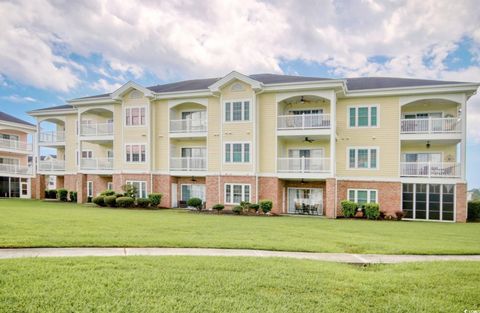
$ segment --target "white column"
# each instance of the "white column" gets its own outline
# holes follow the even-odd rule
[[[460,153],[461,159],[460,157],[461,167],[461,176],[462,180],[466,181],[466,153],[467,131],[467,117],[466,113],[467,109],[467,99],[465,95],[464,94],[461,104],[461,111],[462,139],[460,147]]]
[[[332,176],[335,177],[336,175],[336,160],[335,162],[336,156],[336,94],[333,90],[332,93],[330,104],[330,125],[331,129],[330,138],[330,165]]]

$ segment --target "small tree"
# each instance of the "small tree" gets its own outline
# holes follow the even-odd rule
[[[148,195],[148,197],[150,200],[151,206],[155,208],[156,208],[160,205],[162,197],[162,194],[160,193],[152,193]]]
[[[122,187],[121,187],[124,192],[124,196],[127,197],[129,197],[135,199],[138,191],[136,187],[134,185],[130,184],[124,184],[126,185],[122,185]]]
[[[259,205],[262,211],[266,214],[271,211],[273,206],[273,202],[270,200],[261,200],[259,203]]]
[[[212,207],[213,210],[217,210],[217,214],[219,214],[221,210],[222,211],[224,209],[224,205],[222,204],[217,204]]]
[[[199,211],[201,211],[203,206],[203,201],[199,198],[197,198],[193,197],[195,198],[191,198],[187,201],[187,205],[190,207],[192,207]]]
[[[240,204],[241,208],[242,206],[242,211],[244,212],[248,212],[250,208],[251,203],[246,201],[241,201]]]

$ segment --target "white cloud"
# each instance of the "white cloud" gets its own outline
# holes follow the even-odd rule
[[[99,80],[93,83],[91,87],[93,89],[102,92],[109,93],[113,92],[119,88],[120,88],[122,84],[118,83],[111,83],[104,79],[99,79]]]
[[[20,96],[18,95],[15,94],[7,96],[3,96],[0,98],[8,101],[17,103],[28,102],[36,102],[38,101],[34,98],[27,96]]]

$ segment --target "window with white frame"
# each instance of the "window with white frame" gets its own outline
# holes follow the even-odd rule
[[[226,204],[238,204],[243,201],[248,202],[250,202],[250,190],[251,186],[248,184],[225,184],[225,196],[224,200]]]
[[[250,119],[250,101],[228,101],[230,102],[225,102],[225,120],[226,122],[235,121],[249,121]]]
[[[367,203],[377,203],[377,190],[371,189],[348,189],[348,200],[351,201],[355,202],[362,206]]]
[[[132,144],[128,144],[125,146],[126,158],[126,162],[133,163],[144,163],[146,160],[146,145],[144,144],[138,144],[140,145]]]
[[[145,107],[133,107],[129,108],[125,108],[125,117],[126,118],[125,122],[126,126],[138,126],[145,125]]]
[[[198,198],[205,202],[206,198],[205,193],[205,189],[206,189],[204,184],[182,184],[181,187],[181,198],[183,201],[187,201],[191,198]]]
[[[349,168],[352,169],[378,169],[378,148],[348,148]]]
[[[147,186],[145,181],[126,181],[126,185],[130,185],[136,188],[136,197],[139,198],[146,198],[147,196]]]
[[[93,151],[91,150],[82,150],[82,159],[92,159],[93,157]]]
[[[359,106],[349,107],[349,127],[377,127],[378,123],[378,107],[374,105],[368,106]]]
[[[87,197],[93,197],[93,181],[87,181]]]
[[[250,143],[225,143],[225,163],[249,163],[250,161]]]

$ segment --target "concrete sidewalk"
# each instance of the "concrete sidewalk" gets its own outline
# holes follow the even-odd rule
[[[300,259],[305,259],[331,262],[355,264],[386,264],[412,262],[451,261],[480,261],[480,255],[391,255],[369,254],[326,253],[291,252],[241,249],[220,249],[198,248],[20,248],[16,249],[0,249],[0,259],[5,259],[35,257],[74,257],[97,256],[103,257],[108,256],[211,256],[234,257],[276,257]]]

